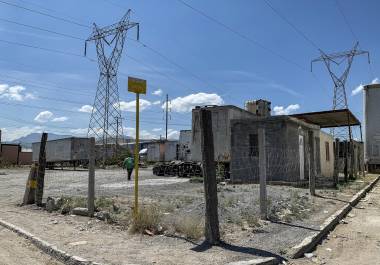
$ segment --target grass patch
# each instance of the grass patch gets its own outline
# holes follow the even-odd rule
[[[79,207],[87,207],[87,198],[83,197],[71,197],[63,196],[56,202],[57,204],[57,208],[61,210],[59,211],[63,214],[69,214],[72,210],[73,209]]]
[[[244,209],[241,213],[242,218],[246,221],[249,227],[256,228],[261,227],[260,220],[260,219],[254,211],[247,209],[245,211]]]
[[[191,182],[189,183],[203,183],[203,179],[204,181],[203,177],[196,176],[192,176],[194,177],[191,177],[189,181]]]
[[[130,229],[130,232],[135,233],[142,233],[146,230],[148,230],[154,233],[158,232],[160,223],[162,216],[162,214],[158,205],[152,204],[153,205],[144,206],[140,207],[137,216],[134,218],[132,218]]]
[[[174,223],[174,227],[175,231],[183,235],[187,238],[196,240],[200,239],[203,235],[204,230],[204,226],[202,220],[203,219],[198,217],[187,215],[189,216],[181,217],[177,218]]]

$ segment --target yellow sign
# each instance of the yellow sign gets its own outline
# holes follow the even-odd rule
[[[131,92],[142,94],[146,94],[146,89],[147,85],[146,84],[146,80],[141,79],[132,77],[128,77],[128,91]]]

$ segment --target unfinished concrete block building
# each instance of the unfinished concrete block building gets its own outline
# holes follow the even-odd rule
[[[311,170],[316,167],[317,173],[320,174],[320,163],[313,165],[314,157],[320,158],[319,137],[319,127],[288,116],[274,116],[260,119],[236,119],[231,121],[231,163],[230,161],[231,182],[240,183],[259,182],[259,155],[258,128],[265,128],[265,146],[267,161],[267,181],[274,182],[304,182],[308,181]],[[309,153],[314,151],[314,154]]]

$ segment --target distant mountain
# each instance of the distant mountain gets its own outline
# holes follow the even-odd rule
[[[21,137],[10,142],[10,143],[21,144],[22,147],[26,149],[30,149],[32,147],[32,143],[37,142],[39,142],[41,139],[42,133],[31,133],[31,134]],[[53,140],[65,138],[72,137],[71,135],[60,135],[52,133],[48,133],[48,140]]]

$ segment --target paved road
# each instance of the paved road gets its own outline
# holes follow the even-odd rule
[[[313,257],[308,259],[306,258],[290,262],[293,265],[308,265],[315,264],[338,265],[369,265],[380,264],[380,183],[378,183],[374,189],[357,205],[344,220],[345,221],[337,226],[335,230],[331,232],[327,239],[313,253]]]
[[[54,260],[49,256],[45,254],[38,249],[27,240],[8,230],[0,227],[0,265],[58,265],[64,265]]]

